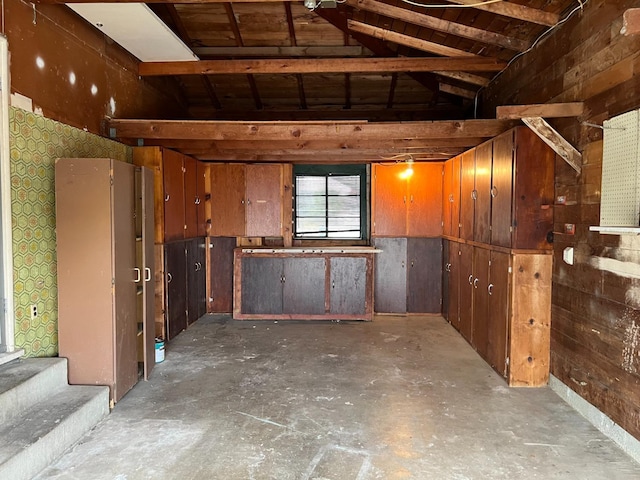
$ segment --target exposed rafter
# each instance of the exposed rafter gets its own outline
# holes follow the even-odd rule
[[[375,0],[347,0],[347,4],[360,9],[388,17],[397,19],[426,28],[469,39],[479,42],[519,51],[524,51],[529,47],[529,43],[518,39],[458,23],[453,22],[429,15],[406,9],[389,5]]]
[[[437,43],[424,40],[390,30],[367,24],[353,20],[348,20],[348,28],[352,31],[358,32],[367,35],[383,40],[392,42],[419,50],[448,57],[474,57],[477,56],[466,51],[450,47]]]
[[[571,102],[569,103],[537,104],[501,106],[497,107],[496,112],[496,118],[501,119],[518,119],[532,117],[557,118],[566,117],[576,117],[582,115],[584,111],[584,102]]]
[[[216,74],[276,74],[317,73],[392,72],[472,71],[500,71],[505,67],[505,63],[492,58],[472,57],[441,58],[427,57],[397,57],[395,58],[360,58],[338,59],[272,59],[222,60],[211,60],[187,62],[147,62],[139,64],[139,72],[140,76]]]
[[[463,72],[455,72],[439,71],[435,71],[434,73],[441,76],[457,80],[466,83],[474,85],[482,86],[486,86],[490,84],[490,79],[476,75]]]
[[[473,5],[473,8],[486,11],[507,17],[543,25],[550,26],[557,24],[560,19],[559,15],[541,10],[510,2],[504,1],[494,3],[482,4],[476,0],[447,0],[453,3],[460,4]]]
[[[477,92],[466,89],[452,85],[444,83],[440,83],[439,87],[441,92],[461,97],[469,99],[474,99]]]

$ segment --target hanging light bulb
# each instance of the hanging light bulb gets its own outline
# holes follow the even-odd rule
[[[413,159],[411,156],[406,162],[407,168],[403,171],[399,175],[401,179],[409,179],[413,174],[413,169],[412,167],[413,163]]]

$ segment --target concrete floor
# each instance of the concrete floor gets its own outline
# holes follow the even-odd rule
[[[352,480],[379,479],[639,479],[640,467],[549,389],[510,389],[441,317],[377,317],[373,323],[235,322],[226,317],[206,316],[169,344],[165,362],[157,365],[150,382],[141,382],[118,403],[111,415],[54,465],[43,472],[37,479],[181,480],[192,479],[329,479]]]

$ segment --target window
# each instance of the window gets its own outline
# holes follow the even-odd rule
[[[294,234],[297,239],[365,239],[366,211],[366,165],[295,165],[294,170]]]

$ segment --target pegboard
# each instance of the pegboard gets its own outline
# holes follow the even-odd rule
[[[640,181],[639,134],[640,112],[636,110],[615,117],[603,123],[603,152],[600,217],[600,226],[638,226],[640,210]]]

